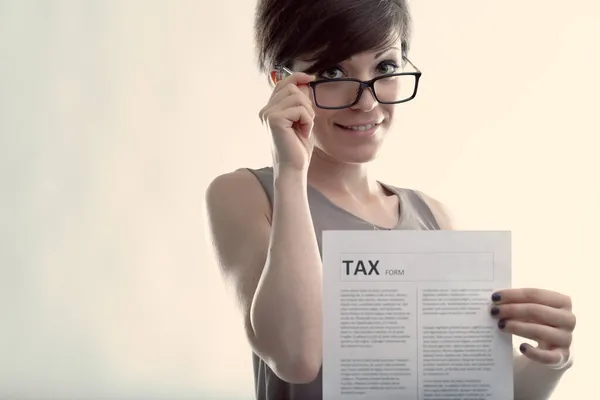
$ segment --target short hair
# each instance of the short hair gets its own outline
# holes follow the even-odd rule
[[[307,73],[314,73],[323,69],[330,68],[355,55],[366,51],[383,49],[400,39],[402,55],[406,57],[410,48],[411,18],[407,0],[258,0],[256,8],[254,31],[259,68],[263,73],[282,66],[290,68],[292,60],[303,57],[315,62]]]

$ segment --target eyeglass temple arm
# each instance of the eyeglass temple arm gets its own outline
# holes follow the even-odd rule
[[[415,66],[405,54],[403,57],[415,70],[416,71],[420,73],[421,73],[420,69]]]

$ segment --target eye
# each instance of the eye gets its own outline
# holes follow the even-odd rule
[[[334,67],[332,68],[326,69],[320,72],[319,75],[324,78],[327,79],[337,79],[342,78],[344,74],[342,70],[338,67]]]
[[[387,60],[378,64],[377,68],[376,68],[378,73],[383,75],[396,73],[400,67],[399,67],[398,63],[392,60]]]

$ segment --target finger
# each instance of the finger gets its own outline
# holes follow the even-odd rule
[[[500,319],[508,319],[519,320],[525,322],[534,322],[555,327],[562,328],[573,331],[576,323],[575,317],[570,311],[561,309],[554,308],[534,303],[516,304],[505,304],[493,306],[490,312],[493,317]]]
[[[289,107],[301,105],[305,106],[311,115],[314,117],[314,111],[313,104],[309,96],[308,96],[299,88],[293,85],[289,85],[282,89],[270,99],[268,104],[259,112],[259,118],[264,122],[267,115]]]
[[[268,108],[262,109],[259,115],[264,124],[272,115],[280,114],[284,111],[290,108],[299,107],[305,108],[312,122],[313,120],[314,122],[315,114],[311,101],[303,95],[299,93],[294,96],[289,96],[285,98],[277,104],[272,105]]]
[[[521,353],[528,358],[539,363],[551,366],[559,366],[563,364],[568,358],[568,356],[564,354],[564,350],[561,349],[547,350],[536,347],[526,343],[522,343],[519,348]]]
[[[275,97],[279,93],[283,91],[287,90],[291,87],[298,88],[302,90],[307,96],[309,95],[308,84],[316,79],[316,76],[312,75],[308,75],[301,72],[298,72],[278,82],[277,83],[271,94],[271,98]]]
[[[297,72],[277,82],[273,91],[273,95],[284,89],[287,85],[301,86],[305,85],[317,79],[315,75],[309,75],[301,72]]]
[[[298,123],[302,135],[307,138],[312,130],[313,123],[313,119],[306,108],[302,106],[297,106],[295,107],[288,108],[277,113],[271,114],[268,118],[268,122],[270,125],[277,123],[284,128],[294,128],[294,123]]]
[[[296,106],[302,106],[306,108],[310,115],[314,118],[315,114],[314,110],[313,105],[310,99],[302,93],[298,91],[294,91],[293,94],[282,98],[278,102],[274,103],[271,109],[271,112],[275,112]]]
[[[570,297],[557,292],[543,289],[531,288],[522,288],[520,289],[506,289],[495,292],[492,296],[492,300],[496,304],[523,303],[535,303],[549,306],[555,308],[562,308],[570,310],[572,306]]]
[[[274,104],[278,103],[284,98],[291,96],[301,95],[306,98],[310,101],[311,100],[310,95],[310,91],[307,86],[298,86],[291,84],[286,86],[277,92],[273,93],[269,103]]]
[[[515,320],[503,320],[505,319],[499,321],[498,325],[501,330],[521,337],[533,340],[537,342],[544,342],[553,347],[569,348],[572,341],[572,336],[571,332],[555,328],[550,326]]]

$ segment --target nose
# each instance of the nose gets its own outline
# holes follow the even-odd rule
[[[371,88],[366,87],[362,92],[357,102],[352,108],[353,109],[363,111],[371,111],[376,107],[378,103],[371,89]]]

